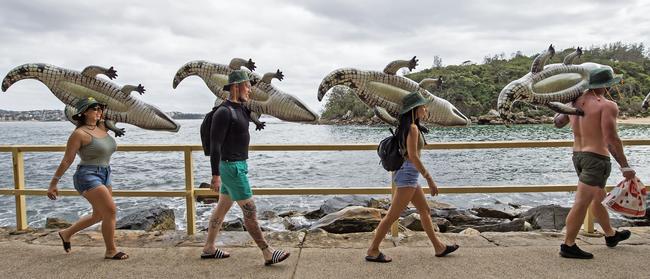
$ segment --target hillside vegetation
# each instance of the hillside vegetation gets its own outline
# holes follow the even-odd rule
[[[479,64],[467,61],[460,65],[451,65],[443,66],[441,58],[436,56],[433,64],[430,68],[404,75],[417,82],[425,78],[436,78],[442,75],[444,82],[442,88],[434,90],[428,89],[432,93],[451,102],[468,117],[475,117],[486,114],[492,109],[496,108],[497,97],[504,86],[528,73],[533,60],[537,54],[529,57],[521,54],[518,50],[507,57],[504,53],[487,57]],[[592,62],[608,65],[614,68],[615,74],[623,74],[624,83],[614,88],[611,93],[611,97],[619,104],[620,111],[622,116],[649,116],[650,112],[644,112],[641,108],[641,103],[646,95],[650,90],[650,54],[643,44],[626,44],[619,42],[610,44],[585,48],[582,57],[575,63]],[[373,115],[372,110],[367,107],[352,93],[342,87],[335,87],[328,95],[328,99],[321,117],[327,119],[340,118],[350,111],[354,117],[369,117]],[[528,106],[519,106],[516,110],[525,111],[527,116],[552,116],[553,112],[545,108]],[[565,56],[574,51],[573,47],[562,51],[556,49],[556,55],[546,64],[561,63]]]

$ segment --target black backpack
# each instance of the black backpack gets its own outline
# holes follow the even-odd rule
[[[214,116],[214,114],[218,108],[223,105],[218,105],[220,106],[213,107],[213,109],[205,115],[200,127],[200,134],[202,146],[205,156],[210,156],[210,144],[211,130],[211,126]],[[228,108],[231,114],[231,121],[228,130],[232,124],[237,118],[237,114],[233,108],[229,106],[224,106]]]
[[[384,169],[388,171],[395,171],[401,168],[401,167],[404,162],[404,157],[401,151],[399,138],[395,134],[392,129],[388,128],[392,135],[387,137],[380,142],[378,146],[377,152],[380,158],[380,162]]]

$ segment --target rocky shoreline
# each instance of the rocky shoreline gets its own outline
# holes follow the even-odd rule
[[[387,124],[375,116],[369,117],[359,117],[352,115],[351,110],[347,114],[340,118],[330,119],[320,119],[318,124],[329,125],[365,125],[372,126],[385,125]],[[523,112],[519,112],[514,115],[515,117],[513,124],[553,124],[555,119],[551,116],[542,115],[540,116],[526,116]],[[470,116],[471,123],[474,125],[504,125],[503,121],[495,110],[491,110],[488,114],[477,116]],[[641,115],[637,115],[637,117],[629,117],[624,115],[618,118],[619,125],[620,124],[650,125],[650,117],[642,117]]]
[[[429,200],[430,212],[436,231],[453,233],[510,232],[540,230],[550,230],[561,231],[565,225],[565,220],[570,208],[555,205],[543,205],[532,208],[515,204],[494,203],[490,205],[465,209]],[[342,234],[374,231],[390,205],[390,201],[361,195],[350,195],[348,196],[336,196],[325,201],[319,209],[307,212],[290,211],[286,212],[263,211],[257,214],[263,231],[272,232],[322,230],[329,233]],[[138,230],[151,231],[176,230],[174,211],[167,208],[154,207],[141,210],[118,220],[116,227],[122,230]],[[420,220],[420,214],[426,214],[409,207],[401,215],[399,222],[401,231],[423,231]],[[650,208],[645,217],[633,219],[629,218],[612,218],[612,225],[616,227],[650,226]],[[227,231],[245,231],[242,218],[225,221],[222,230]],[[55,218],[48,218],[45,227],[47,229],[68,227],[71,223]],[[197,230],[204,231],[208,228],[198,226]],[[203,200],[204,203],[211,203],[215,200]]]
[[[369,125],[371,126],[382,125],[386,124],[376,116],[368,117],[359,117],[355,116],[349,111],[345,115],[339,118],[331,119],[320,119],[318,124],[333,125]],[[477,125],[504,125],[503,120],[498,115],[496,111],[492,110],[487,114],[479,116],[470,116],[471,123]],[[515,116],[514,124],[549,124],[553,123],[553,117],[544,115],[532,117],[527,116],[522,112],[518,112]]]

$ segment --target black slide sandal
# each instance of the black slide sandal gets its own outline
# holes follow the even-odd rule
[[[71,249],[71,243],[65,241],[59,231],[58,233],[57,233],[60,238],[62,242],[63,247],[66,253],[70,253]]]
[[[366,256],[365,259],[367,261],[372,262],[387,263],[392,261],[392,259],[386,259],[385,255],[381,252],[380,252],[378,256],[375,257],[371,256]]]
[[[437,254],[434,256],[439,257],[443,257],[455,251],[459,248],[459,245],[455,244],[453,245],[447,245],[444,251],[440,254]]]

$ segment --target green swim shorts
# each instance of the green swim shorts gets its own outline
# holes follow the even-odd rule
[[[572,160],[580,182],[590,186],[596,186],[601,188],[605,187],[608,178],[611,172],[611,165],[609,156],[606,156],[590,152],[573,152]]]
[[[234,201],[245,200],[252,197],[252,191],[247,177],[248,171],[247,161],[220,161],[219,169],[221,176],[221,180],[222,184],[219,193],[227,195]]]

